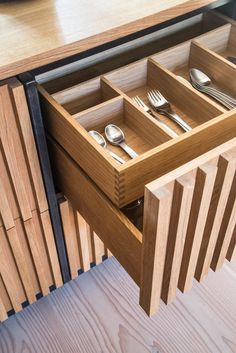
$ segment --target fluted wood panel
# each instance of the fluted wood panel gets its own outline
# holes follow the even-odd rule
[[[73,207],[69,201],[62,197],[63,198],[59,198],[59,202],[61,215],[65,238],[66,247],[71,274],[72,279],[76,278],[80,270],[84,271],[88,271],[92,264],[97,264],[101,263],[104,256],[112,256],[112,254],[105,248],[103,243],[100,239],[96,234],[86,222],[82,216]]]
[[[220,269],[226,258],[230,261],[235,258],[236,246],[236,138],[225,144],[160,178],[147,186],[145,194],[144,223],[143,254],[141,281],[140,303],[150,315],[158,310],[160,298],[167,303],[171,303],[176,296],[177,287],[184,293],[192,287],[194,278],[201,282],[208,274],[210,269],[215,270]]]
[[[13,309],[16,313],[21,310],[23,302],[33,303],[36,299],[36,295],[40,293],[44,295],[48,294],[52,285],[57,287],[63,284],[54,237],[38,157],[25,95],[23,86],[15,78],[1,83],[0,88],[0,213],[0,321],[6,319],[8,312]]]

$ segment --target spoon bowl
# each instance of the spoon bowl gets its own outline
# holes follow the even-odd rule
[[[125,160],[124,160],[120,157],[111,151],[107,148],[107,144],[105,138],[99,132],[94,130],[91,130],[88,132],[91,137],[102,147],[107,150],[107,151],[113,158],[114,159],[120,163],[120,164],[124,164],[125,162]]]
[[[91,137],[95,140],[96,140],[96,141],[101,147],[106,148],[107,146],[107,144],[105,138],[98,132],[94,130],[91,130],[88,132]]]
[[[123,131],[117,126],[113,124],[110,124],[106,126],[105,131],[105,135],[108,141],[113,145],[119,146],[120,147],[132,158],[136,158],[138,155],[134,150],[125,143],[125,136]]]
[[[210,78],[204,73],[198,69],[192,68],[190,71],[190,77],[192,82],[197,83],[203,86],[208,86],[212,83]]]

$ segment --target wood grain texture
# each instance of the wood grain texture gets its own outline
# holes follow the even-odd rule
[[[114,206],[111,202],[100,190],[82,170],[66,153],[56,142],[48,137],[48,144],[51,153],[54,157],[52,161],[55,174],[55,181],[57,186],[74,207],[105,244],[105,245],[117,258],[134,280],[139,284],[140,278],[141,249],[142,235],[138,230],[121,211]]]
[[[216,3],[214,0],[172,0],[157,2],[150,0],[144,4],[141,0],[135,0],[135,2],[122,4],[117,0],[108,3],[104,1],[98,4],[93,0],[76,2],[78,1],[73,0],[69,7],[63,1],[57,2],[53,0],[44,0],[39,4],[29,3],[27,2],[10,4],[3,2],[0,7],[0,11],[2,15],[0,19],[0,26],[5,29],[1,31],[0,42],[1,47],[6,49],[2,57],[0,72],[0,79],[16,75],[34,68],[56,60],[61,59],[86,50],[100,44],[119,38],[137,31],[173,18],[204,6]],[[17,25],[17,36],[15,30]]]
[[[170,72],[151,59],[145,59],[136,63],[115,71],[104,76],[103,80],[112,86],[123,97],[117,97],[72,116],[39,85],[39,90],[42,97],[46,129],[55,139],[70,155],[118,207],[122,207],[142,196],[145,184],[164,174],[169,171],[165,166],[174,163],[173,168],[177,167],[191,159],[225,141],[225,135],[229,134],[228,139],[234,137],[233,127],[228,130],[225,119],[223,131],[220,127],[224,118],[231,120],[230,124],[236,123],[228,117],[233,117],[233,113],[223,115],[224,109],[210,100],[200,95],[193,89],[183,84]],[[172,103],[175,110],[190,119],[193,130],[173,139],[161,125],[149,115],[143,112],[130,98],[139,91],[145,94],[150,87],[160,89],[167,99]],[[119,165],[86,133],[86,129],[97,129],[102,133],[108,121],[117,123],[118,120],[127,135],[128,142],[134,149],[138,149],[139,156],[133,160],[129,160],[123,165]],[[116,153],[120,154],[118,147],[111,147]],[[199,147],[194,149],[190,148],[193,144]],[[93,168],[96,163],[97,168]]]
[[[235,148],[236,138],[184,165],[147,185],[145,189],[144,206],[144,219],[140,291],[140,304],[149,315],[156,313],[161,297],[168,305],[176,296],[177,287],[184,293],[192,288],[194,276],[199,280],[203,279],[209,271],[210,266],[215,270],[221,268],[227,256],[227,252],[231,250],[231,260],[234,252],[236,211],[235,190]],[[199,269],[203,271],[205,275],[198,275]],[[226,175],[222,164],[226,164]],[[226,176],[227,187],[223,182]]]
[[[211,273],[206,281],[200,285],[195,282],[192,291],[186,295],[182,295],[179,291],[175,302],[168,306],[161,302],[159,314],[149,319],[137,303],[138,291],[137,287],[115,259],[110,259],[42,299],[22,312],[10,318],[0,325],[0,353],[18,353],[22,351],[34,353],[48,352],[53,353],[135,353],[214,353],[218,352],[235,353],[236,341],[236,307],[235,298],[236,284],[235,280],[236,272],[236,264],[225,264],[222,270],[215,274]]]

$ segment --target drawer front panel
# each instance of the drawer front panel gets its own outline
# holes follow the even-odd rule
[[[235,206],[236,154],[236,139],[234,138],[147,185],[145,190],[144,207],[144,226],[142,235],[119,209],[113,206],[109,199],[105,196],[61,147],[54,140],[48,139],[54,167],[56,184],[63,193],[71,202],[74,207],[86,221],[140,287],[140,303],[144,310],[150,315],[154,314],[158,309],[161,298],[166,303],[173,302],[178,287],[183,293],[191,288],[195,277],[199,282],[206,277],[210,269],[220,268],[226,258],[231,261],[235,256],[236,239],[235,234],[236,217]]]
[[[140,302],[143,308],[150,314],[156,313],[160,298],[169,304],[175,298],[177,287],[184,293],[192,287],[194,277],[200,282],[206,277],[210,269],[216,270],[222,266],[225,259],[232,259],[235,251],[236,203],[236,138],[208,153],[147,185],[145,192],[142,268],[141,277],[141,293]]]

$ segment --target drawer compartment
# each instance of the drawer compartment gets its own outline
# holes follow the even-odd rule
[[[224,107],[195,90],[177,77],[181,73],[186,79],[189,66],[193,65],[205,71],[223,89],[235,96],[236,91],[235,84],[236,80],[228,79],[236,76],[236,67],[215,56],[214,53],[197,42],[198,38],[206,38],[235,25],[226,23],[225,17],[212,13],[203,16],[196,22],[191,18],[191,24],[195,23],[190,33],[198,35],[210,30],[208,33],[163,52],[155,54],[153,46],[164,42],[164,35],[156,34],[157,41],[152,43],[149,52],[154,55],[81,83],[80,73],[67,74],[63,77],[39,85],[43,114],[47,131],[66,151],[72,158],[110,199],[120,209],[144,195],[144,185],[224,142],[228,139],[234,137],[233,131],[224,133],[224,129],[228,129],[227,124],[228,116]],[[105,127],[109,124],[117,124],[125,134],[126,143],[139,155],[132,160],[120,147],[107,143],[107,147],[114,153],[124,160],[124,164],[119,163],[88,134],[89,130],[95,130],[104,135]],[[187,132],[169,118],[152,110],[152,114],[143,110],[133,99],[137,94],[150,109],[147,94],[152,89],[158,89],[170,103],[173,110],[193,129]],[[173,43],[180,42],[189,38],[177,31],[173,36]],[[114,64],[120,61],[119,57],[112,60]],[[147,47],[143,47],[143,55],[147,54]],[[139,56],[142,56],[142,48],[139,48]],[[105,64],[106,69],[112,66]],[[106,70],[98,69],[99,73]],[[170,28],[166,30],[168,35]]]
[[[142,196],[144,191],[144,185],[174,168],[192,159],[225,141],[225,135],[220,127],[224,119],[226,131],[228,116],[224,116],[225,109],[199,94],[191,88],[181,82],[170,72],[151,59],[145,59],[100,78],[102,84],[109,88],[109,92],[117,92],[118,96],[110,99],[86,110],[71,114],[52,96],[47,93],[43,88],[39,87],[42,99],[42,106],[46,129],[118,207],[122,207]],[[165,125],[141,109],[130,97],[138,95],[147,103],[147,90],[158,88],[171,104],[174,110],[192,127],[192,131],[185,132],[169,119],[159,115],[155,115],[170,127],[174,132],[169,132]],[[106,124],[114,123],[125,130],[127,142],[140,155],[132,160],[121,151],[120,147],[109,145],[109,149],[127,161],[124,165],[119,164],[88,134],[88,130],[97,130],[103,134]],[[233,130],[230,135],[226,138],[234,137]],[[58,93],[53,95],[58,99]],[[176,132],[179,137],[174,137]],[[75,90],[75,86],[71,90]]]
[[[225,259],[232,260],[236,255],[236,137],[200,156],[146,185],[144,198],[143,231],[139,231],[123,212],[114,206],[106,196],[81,169],[75,161],[53,140],[49,138],[49,147],[51,154],[56,184],[94,231],[123,266],[140,288],[140,303],[144,310],[150,315],[157,311],[161,299],[168,303],[172,302],[176,295],[177,288],[184,292],[190,289],[194,278],[200,281],[206,277],[210,269],[216,270],[221,267]]]

